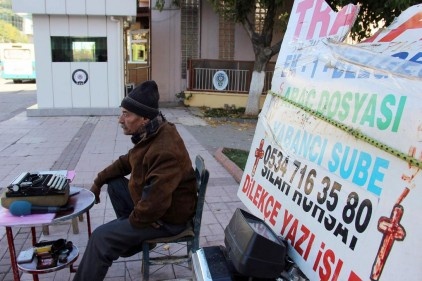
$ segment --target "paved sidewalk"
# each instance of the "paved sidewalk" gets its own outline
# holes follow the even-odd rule
[[[73,117],[27,117],[25,112],[0,123],[0,187],[4,187],[22,172],[59,169],[76,170],[76,177],[71,185],[89,188],[97,172],[129,149],[132,145],[129,137],[123,134],[117,122],[117,116]],[[237,140],[232,141],[233,136],[227,132],[231,128],[224,128],[218,137],[219,130],[211,127],[202,119],[191,114],[188,108],[163,108],[162,110],[168,120],[176,124],[179,131],[186,144],[193,162],[196,155],[202,155],[210,172],[210,177],[204,210],[200,246],[224,245],[224,229],[237,207],[244,207],[237,197],[238,184],[228,170],[219,163],[214,156],[214,147],[199,141],[208,128],[215,131],[213,136],[218,143],[217,147],[233,143],[242,144],[242,149],[248,149],[252,140],[253,126],[235,133]],[[37,228],[38,240],[49,240],[64,238],[73,242],[83,252],[88,239],[86,221],[79,223],[79,234],[73,234],[70,222],[49,226],[49,236],[42,235],[42,228]],[[140,254],[130,258],[120,259],[113,264],[108,273],[106,280],[141,280]],[[90,212],[92,229],[114,218],[114,213],[105,192],[101,192],[101,204],[94,205]],[[191,279],[192,271],[179,267],[167,266],[151,275],[151,280],[178,280]],[[0,280],[13,280],[4,228],[0,227]],[[13,228],[17,252],[31,245],[30,228]],[[73,275],[66,269],[56,272],[40,275],[40,280],[72,280]],[[32,280],[32,276],[23,273],[20,280]]]

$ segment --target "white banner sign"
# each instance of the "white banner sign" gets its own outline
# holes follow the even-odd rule
[[[420,280],[422,273],[422,224],[418,214],[422,212],[422,178],[419,172],[422,166],[422,5],[413,6],[407,10],[388,28],[359,44],[349,45],[342,42],[355,20],[360,7],[349,4],[336,14],[323,0],[297,0],[294,5],[277,62],[271,89],[260,115],[247,164],[238,192],[239,197],[252,213],[260,217],[290,244],[289,254],[310,280]]]

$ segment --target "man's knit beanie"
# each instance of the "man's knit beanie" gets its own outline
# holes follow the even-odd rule
[[[140,116],[145,117],[149,119],[153,119],[159,114],[158,105],[159,97],[159,93],[157,85],[155,81],[151,80],[152,81],[146,81],[135,87],[122,101],[121,106],[129,111],[134,113]]]

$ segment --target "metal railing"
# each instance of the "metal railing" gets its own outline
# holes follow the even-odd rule
[[[208,60],[200,59],[192,59],[189,61],[188,78],[188,83],[187,90],[192,91],[212,91],[219,92],[242,93],[249,93],[250,84],[253,68],[253,62],[235,61]],[[269,63],[265,75],[263,94],[265,94],[271,87],[271,82],[274,70],[275,63]],[[214,84],[215,80],[215,76],[218,71],[223,71],[226,79],[227,79],[227,86],[222,90],[217,89]]]
[[[248,87],[248,78],[251,76],[248,70],[219,69],[196,68],[194,71],[195,78],[194,81],[194,89],[199,90],[210,91],[214,91],[216,90],[213,84],[213,78],[217,71],[223,71],[227,74],[228,80],[228,84],[224,91],[235,92],[246,92]]]

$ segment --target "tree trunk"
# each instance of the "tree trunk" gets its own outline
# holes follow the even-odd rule
[[[248,97],[248,101],[245,110],[245,115],[257,116],[259,112],[259,102],[264,88],[265,76],[265,72],[268,61],[271,59],[271,50],[268,48],[259,48],[255,60],[254,67],[252,75]]]
[[[259,111],[259,107],[260,97],[261,97],[264,86],[265,76],[265,71],[257,72],[259,71],[254,70],[252,74],[247,104],[245,111],[245,115],[256,116],[258,115]]]

